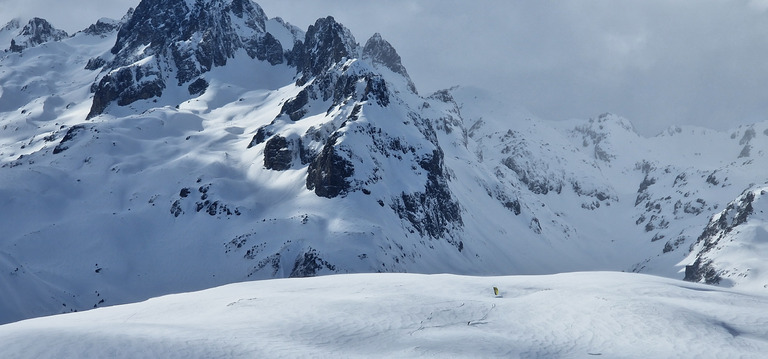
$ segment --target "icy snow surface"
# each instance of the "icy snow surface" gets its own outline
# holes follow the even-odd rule
[[[762,358],[768,349],[768,297],[639,274],[607,272],[584,272],[543,276],[476,277],[445,275],[383,274],[338,275],[312,278],[269,280],[228,285],[199,292],[165,296],[138,303],[41,318],[0,326],[3,356],[13,358],[251,358],[353,357],[370,358],[458,357],[583,358],[598,356],[606,358]],[[493,294],[494,286],[500,289],[498,297]]]

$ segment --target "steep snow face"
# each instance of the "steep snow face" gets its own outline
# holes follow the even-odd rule
[[[768,350],[767,297],[637,274],[595,272],[525,277],[462,277],[447,275],[379,274],[349,275],[242,283],[196,292],[151,299],[146,302],[24,321],[0,326],[0,341],[4,343],[3,354],[12,357],[57,358],[61,357],[164,358],[343,357],[347,358],[522,357],[586,358],[594,356],[614,358],[718,357],[761,358]],[[499,295],[494,295],[493,286],[499,288]]]
[[[692,247],[691,255],[685,262],[691,264],[686,267],[685,280],[707,283],[762,289],[768,288],[768,281],[763,264],[768,252],[768,218],[765,213],[768,205],[768,187],[764,184],[746,190],[735,200],[728,204],[724,210],[714,216]]]

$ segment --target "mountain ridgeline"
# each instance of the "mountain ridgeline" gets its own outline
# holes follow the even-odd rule
[[[251,0],[143,0],[120,20],[102,19],[71,36],[42,19],[13,20],[0,30],[0,129],[0,197],[4,209],[0,242],[0,287],[9,295],[0,305],[0,322],[121,303],[244,280],[364,272],[403,272],[479,274],[529,274],[584,270],[627,270],[715,284],[762,288],[768,284],[760,260],[768,231],[762,196],[768,188],[763,169],[768,163],[768,122],[744,126],[725,133],[699,128],[673,128],[651,139],[637,135],[629,121],[608,113],[589,120],[546,122],[479,89],[458,87],[421,96],[394,47],[377,32],[361,45],[348,29],[331,17],[320,18],[305,31],[267,14]]]

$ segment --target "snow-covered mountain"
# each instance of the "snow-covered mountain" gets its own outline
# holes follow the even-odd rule
[[[723,133],[700,128],[675,128],[650,139],[638,135],[628,120],[608,114],[588,120],[547,122],[479,89],[459,87],[421,96],[394,48],[378,33],[360,45],[351,32],[331,17],[318,19],[306,32],[278,18],[269,18],[258,5],[248,0],[144,0],[121,20],[103,19],[70,37],[41,19],[11,21],[0,34],[0,144],[0,290],[0,322],[142,300],[159,295],[202,289],[243,280],[366,272],[456,273],[481,275],[549,273],[584,270],[632,271],[764,290],[765,216],[761,209],[768,149],[768,121]]]

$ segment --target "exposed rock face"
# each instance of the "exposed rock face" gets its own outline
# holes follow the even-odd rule
[[[315,25],[310,25],[306,33],[304,41],[295,45],[291,57],[291,63],[295,65],[301,76],[297,82],[304,85],[310,78],[320,75],[333,65],[346,58],[350,59],[357,58],[360,51],[359,47],[350,31],[335,20],[332,16],[316,20]]]
[[[104,37],[113,32],[118,30],[120,26],[120,22],[112,19],[102,18],[97,21],[96,23],[91,25],[82,32],[94,36],[100,36]]]
[[[336,270],[335,266],[326,261],[321,258],[316,250],[309,247],[305,253],[297,258],[289,277],[293,278],[296,277],[309,277],[317,275],[319,271],[326,270],[332,272]]]
[[[21,30],[17,36],[12,39],[9,50],[13,52],[22,52],[24,49],[37,46],[44,43],[52,41],[59,41],[69,36],[65,31],[57,29],[50,24],[47,20],[36,17],[30,20]],[[9,26],[13,25],[11,22]]]
[[[280,64],[284,62],[284,54],[282,44],[269,33],[265,33],[263,37],[255,42],[255,48],[248,53],[252,56],[260,60],[265,60],[272,65]]]
[[[738,158],[746,158],[751,156],[752,145],[750,143],[756,136],[756,131],[751,127],[744,132],[744,134],[738,144],[744,146],[739,154]]]
[[[751,189],[744,192],[739,198],[728,204],[725,210],[714,216],[704,230],[693,247],[692,253],[695,253],[696,260],[690,265],[686,266],[684,281],[701,282],[709,284],[719,284],[725,274],[729,268],[721,268],[716,265],[712,258],[725,242],[728,235],[741,225],[747,222],[749,218],[754,212],[753,204],[757,196],[756,191]],[[765,195],[765,190],[761,190],[759,195]]]
[[[410,194],[404,193],[395,202],[394,208],[403,219],[407,219],[420,235],[432,238],[442,238],[446,236],[448,231],[462,227],[463,223],[459,204],[452,197],[443,168],[443,152],[437,149],[430,155],[422,159],[419,164],[427,173],[428,180],[424,191]],[[462,242],[451,242],[461,251],[464,247]]]
[[[156,58],[152,57],[141,65],[128,66],[118,68],[110,72],[100,80],[95,92],[91,109],[87,118],[91,118],[103,112],[110,103],[115,102],[120,106],[124,106],[139,100],[159,97],[166,86],[163,77],[163,73]]]
[[[291,149],[289,147],[289,142],[285,137],[279,136],[273,136],[266,144],[264,152],[264,164],[265,168],[275,170],[285,170],[290,169],[293,157]]]
[[[265,30],[267,17],[258,5],[248,0],[203,0],[192,3],[185,0],[144,0],[138,5],[128,21],[120,28],[115,45],[111,50],[115,57],[108,65],[107,70],[94,89],[94,102],[88,118],[101,114],[109,104],[116,101],[121,106],[140,100],[159,96],[166,87],[171,74],[175,77],[177,84],[182,85],[196,79],[216,66],[223,66],[240,50],[244,50],[250,57],[276,65],[284,62],[283,48],[278,40]],[[190,89],[190,93],[197,94],[201,88],[199,83]]]
[[[53,150],[53,154],[57,154],[67,150],[69,145],[67,143],[71,141],[79,134],[87,130],[84,125],[76,125],[69,128],[65,135],[59,143]]]
[[[211,1],[198,1],[190,8],[190,3],[184,0],[144,0],[139,4],[130,20],[119,31],[117,41],[111,52],[116,55],[115,65],[127,65],[147,56],[156,55],[169,56],[180,67],[176,76],[180,84],[188,81],[203,72],[209,71],[213,66],[224,66],[238,49],[245,48],[253,58],[256,54],[256,45],[265,32],[266,16],[261,8],[251,1],[243,0]],[[136,56],[134,50],[145,46],[147,47]]]
[[[297,121],[305,115],[307,111],[304,107],[308,104],[309,98],[308,90],[306,89],[299,92],[297,96],[286,101],[281,110],[280,115],[287,115],[293,121]]]
[[[207,88],[209,84],[206,80],[202,78],[198,78],[198,79],[191,83],[188,87],[188,91],[190,95],[198,95],[204,93]]]
[[[406,69],[401,63],[401,59],[399,55],[391,44],[382,38],[379,33],[375,33],[366,43],[362,51],[362,59],[371,63],[376,69],[383,67],[388,69],[397,74],[401,75],[407,82],[408,87],[411,92],[416,93],[416,88],[409,76]]]
[[[537,194],[546,194],[552,191],[561,194],[564,184],[558,179],[547,176],[546,172],[537,172],[534,167],[529,165],[528,163],[522,164],[519,162],[527,162],[530,154],[524,151],[516,152],[516,156],[522,156],[522,158],[517,158],[513,156],[508,157],[503,160],[502,164],[517,174],[520,181],[527,186],[530,191]]]
[[[320,154],[311,162],[308,168],[308,174],[306,183],[307,189],[312,190],[320,197],[333,198],[345,194],[349,191],[351,186],[348,178],[354,174],[354,168],[352,164],[339,154],[335,146],[340,134],[335,134],[329,138]]]

